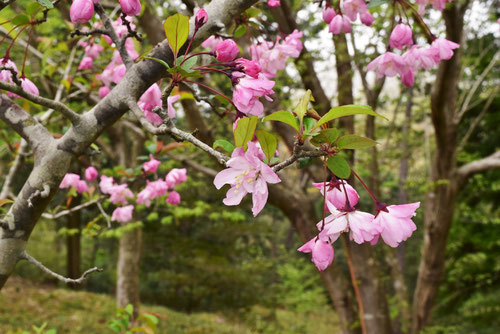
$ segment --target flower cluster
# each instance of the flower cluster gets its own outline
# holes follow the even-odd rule
[[[20,77],[21,87],[24,91],[28,92],[35,95],[39,95],[39,91],[35,84],[30,80],[26,77],[23,72]],[[14,72],[18,73],[18,70],[15,64],[11,59],[7,57],[2,57],[4,58],[0,58],[0,67],[11,68]],[[5,69],[0,71],[0,81],[10,83],[14,83],[13,74],[10,70]],[[11,92],[7,92],[8,97],[20,97],[16,94]]]
[[[74,0],[70,8],[70,18],[73,23],[79,23],[84,24],[91,20],[94,14],[94,3],[98,3],[98,0]],[[140,14],[141,10],[141,5],[140,0],[119,0],[122,12],[129,16],[136,16]]]
[[[396,247],[411,236],[416,227],[412,220],[416,210],[420,206],[419,202],[409,204],[388,206],[377,202],[377,215],[360,211],[354,208],[360,198],[355,189],[343,181],[336,180],[328,183],[318,183],[312,184],[324,194],[326,210],[331,214],[317,224],[319,234],[297,250],[306,253],[312,253],[312,260],[319,270],[324,270],[333,262],[334,254],[332,243],[336,241],[342,233],[349,233],[350,239],[359,244],[367,242],[375,245],[381,235],[385,243],[392,247]],[[326,196],[322,190],[326,188]]]
[[[343,13],[339,11],[338,13],[332,8],[328,2],[322,12],[324,22],[329,25],[329,32],[334,34],[347,33],[351,32],[351,26],[352,22],[356,21],[359,15],[360,21],[365,25],[370,27],[374,20],[368,9],[367,5],[364,0],[345,0],[342,4]]]

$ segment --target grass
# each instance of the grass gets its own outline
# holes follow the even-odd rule
[[[35,333],[32,329],[33,325],[39,326],[46,322],[48,329],[56,329],[58,334],[67,333],[75,334],[114,333],[108,326],[109,321],[116,318],[115,299],[111,296],[59,288],[52,286],[36,284],[30,281],[15,277],[11,277],[0,293],[0,333],[5,334],[24,333]],[[162,315],[158,328],[157,333],[185,333],[189,334],[222,333],[310,333],[321,334],[340,332],[338,322],[333,311],[327,308],[307,313],[296,313],[288,310],[276,309],[271,310],[256,305],[250,310],[238,312],[238,316],[213,313],[199,313],[187,314],[159,306],[142,305],[141,312],[153,312]]]

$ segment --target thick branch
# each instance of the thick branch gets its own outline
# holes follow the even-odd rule
[[[33,264],[39,268],[46,273],[65,283],[70,284],[68,283],[75,284],[82,284],[87,278],[91,274],[95,272],[101,272],[104,270],[101,268],[94,267],[84,272],[80,278],[76,279],[67,278],[61,275],[54,272],[45,266],[40,262],[31,256],[27,252],[23,252],[19,258],[24,259]]]
[[[500,150],[496,152],[485,158],[468,163],[462,166],[458,170],[458,174],[462,181],[463,180],[473,174],[482,172],[487,170],[494,169],[500,169]]]

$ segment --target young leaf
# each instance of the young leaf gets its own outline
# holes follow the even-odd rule
[[[307,108],[309,101],[314,101],[314,99],[310,90],[308,89],[304,95],[302,97],[294,111],[295,111],[301,123],[304,116],[307,112]]]
[[[221,148],[230,153],[232,153],[234,149],[234,145],[227,141],[222,139],[217,139],[213,144],[213,148],[216,149],[220,147]]]
[[[32,15],[36,13],[37,11],[41,9],[40,5],[36,2],[31,2],[26,8],[26,12],[28,15]]]
[[[246,33],[247,29],[245,25],[239,25],[236,29],[234,33],[234,37],[237,38],[241,37]]]
[[[277,141],[274,135],[264,130],[258,130],[256,133],[257,138],[261,146],[261,148],[268,159],[270,162],[276,151],[277,145]]]
[[[323,124],[330,121],[341,117],[359,114],[365,114],[380,117],[388,120],[387,118],[373,111],[370,106],[360,105],[346,105],[344,106],[334,107],[319,120],[313,129],[317,128]]]
[[[327,143],[330,144],[336,140],[338,136],[339,132],[336,128],[331,128],[320,131],[317,136],[316,136],[310,140],[311,144],[312,144],[319,147],[323,144]]]
[[[164,28],[167,39],[172,50],[174,54],[177,54],[179,50],[187,40],[189,33],[189,18],[179,13],[168,17],[164,23]]]
[[[253,138],[258,120],[259,119],[255,116],[240,118],[238,122],[237,126],[234,132],[234,135],[236,147],[246,147],[247,142]]]
[[[330,157],[327,161],[327,166],[336,176],[340,178],[345,179],[349,178],[351,172],[350,167],[346,160],[343,158],[337,155]]]
[[[282,110],[273,113],[263,118],[263,121],[279,121],[289,125],[293,127],[297,132],[298,133],[299,132],[299,128],[297,124],[297,122],[295,118],[292,114],[287,111]]]
[[[28,16],[23,14],[19,14],[12,19],[11,23],[16,26],[18,25],[22,25],[26,24],[30,22],[30,20]]]
[[[363,149],[375,146],[377,142],[369,138],[355,135],[346,135],[342,137],[341,137],[338,142],[338,148],[343,149]]]
[[[196,63],[198,59],[198,57],[196,56],[194,56],[189,58],[182,64],[181,68],[188,73],[189,73],[193,72],[192,68]]]
[[[49,9],[55,8],[54,7],[51,1],[49,0],[37,0],[38,3],[43,6]]]
[[[152,57],[144,57],[144,59],[146,59],[153,60],[158,62],[164,66],[167,68],[165,69],[170,69],[170,66],[164,61],[160,59]]]

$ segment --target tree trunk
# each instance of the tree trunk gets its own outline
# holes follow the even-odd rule
[[[431,96],[431,104],[432,118],[436,139],[436,148],[433,160],[430,178],[433,187],[427,194],[425,200],[425,221],[424,240],[416,288],[414,295],[412,322],[412,332],[416,334],[429,322],[443,272],[445,263],[445,253],[448,235],[452,221],[456,197],[458,190],[458,183],[456,169],[456,158],[457,126],[455,119],[457,89],[461,64],[461,49],[458,49],[454,56],[448,61],[441,61]],[[462,43],[464,16],[468,1],[460,5],[455,2],[449,6],[442,12],[446,25],[446,38],[457,43]]]
[[[67,228],[71,230],[78,230],[78,233],[72,233],[66,237],[67,253],[67,277],[75,279],[81,277],[81,211],[79,210],[72,213],[67,216]],[[72,200],[72,207],[80,204],[81,200],[79,197]],[[79,285],[71,284],[67,284],[72,288],[75,288]]]

